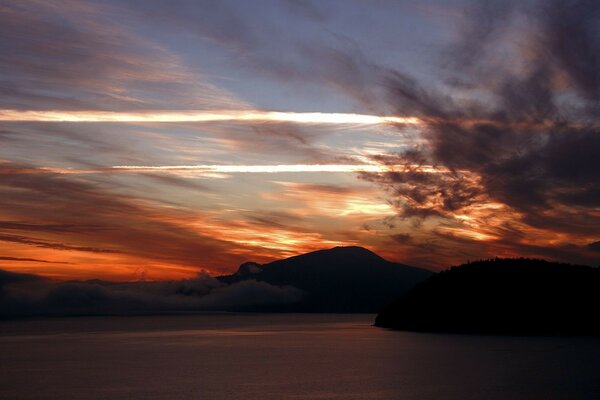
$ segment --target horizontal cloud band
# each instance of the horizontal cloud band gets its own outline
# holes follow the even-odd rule
[[[435,167],[427,165],[389,165],[367,164],[293,164],[289,165],[187,165],[165,166],[114,166],[102,168],[88,169],[41,167],[37,168],[22,168],[17,171],[21,173],[88,174],[130,172],[141,172],[190,173],[220,173],[224,174],[233,173],[301,173],[320,172],[343,173],[362,172],[381,173],[394,171],[400,172],[440,173],[451,172],[447,168]]]
[[[382,116],[348,113],[294,112],[280,112],[249,110],[217,111],[155,111],[131,112],[81,111],[55,111],[7,110],[0,110],[0,121],[25,122],[122,122],[205,122],[238,121],[285,122],[323,124],[384,124],[388,123],[418,125],[421,121],[415,117],[404,117]]]

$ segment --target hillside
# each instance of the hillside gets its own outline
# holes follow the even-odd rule
[[[351,246],[317,251],[265,264],[247,263],[243,264],[236,274],[217,278],[227,284],[248,280],[264,281],[272,285],[296,287],[305,292],[304,300],[292,305],[285,305],[274,311],[333,312],[376,312],[394,299],[431,275],[430,271],[391,262],[364,248]]]
[[[600,270],[596,268],[528,259],[494,259],[462,265],[437,274],[417,286],[382,311],[376,318],[375,326],[406,330],[423,331],[522,334],[596,334],[600,332],[596,326],[597,313],[600,302]]]

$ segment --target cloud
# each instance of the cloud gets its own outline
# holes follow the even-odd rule
[[[124,165],[87,169],[42,167],[34,168],[19,168],[18,173],[31,174],[81,175],[96,174],[139,173],[152,178],[161,178],[165,182],[180,186],[185,184],[177,179],[177,175],[192,177],[205,175],[209,177],[215,174],[221,178],[225,174],[249,173],[253,174],[300,173],[322,172],[333,173],[366,172],[382,172],[387,171],[386,167],[371,163],[372,164],[273,164],[251,165],[238,164],[232,165],[170,165],[158,166]],[[198,186],[188,183],[189,187],[199,188]],[[7,168],[5,173],[11,172]]]
[[[243,105],[226,92],[211,85],[197,75],[193,79],[177,57],[166,50],[122,28],[111,19],[111,9],[107,4],[73,1],[64,2],[27,0],[3,5],[0,11],[0,71],[3,77],[0,89],[2,108],[33,109],[96,109],[100,104],[103,109],[168,108],[184,104],[196,107],[230,107]],[[154,95],[158,90],[161,94],[160,99]]]
[[[232,64],[258,78],[276,79],[282,84],[304,89],[308,86],[331,89],[342,95],[341,99],[351,98],[374,112],[381,113],[383,104],[373,105],[379,102],[381,88],[378,82],[380,76],[376,73],[380,68],[363,54],[359,45],[349,38],[334,32],[330,19],[343,15],[344,8],[335,3],[330,5],[306,2],[263,3],[258,6],[228,1],[219,2],[178,0],[175,4],[168,5],[155,1],[128,1],[125,6],[132,15],[138,15],[170,32],[193,34],[198,40],[195,48],[215,50],[229,59]],[[370,5],[357,3],[350,8],[363,12],[371,11]],[[351,16],[352,24],[361,23],[360,19]]]
[[[245,310],[251,310],[259,306],[288,304],[298,302],[303,296],[303,292],[295,287],[289,286],[276,286],[263,282],[248,280],[215,289],[200,300],[201,307],[208,309]]]
[[[16,235],[6,235],[0,234],[0,241],[16,243],[28,245],[32,245],[37,247],[60,250],[69,250],[89,252],[98,253],[113,253],[117,251],[112,250],[86,246],[79,246],[69,245],[61,243],[52,242]]]
[[[232,244],[202,233],[202,229],[191,229],[188,213],[112,191],[105,186],[48,172],[31,173],[31,168],[4,162],[0,167],[0,206],[5,221],[0,222],[0,240],[20,245],[64,251],[91,252],[108,256],[118,253],[120,258],[125,256],[167,263],[198,270],[202,268],[220,270],[231,264],[243,261],[239,256],[227,254]],[[211,253],[211,262],[205,257]],[[241,244],[235,248],[244,248]]]
[[[17,221],[0,221],[0,229],[7,230],[48,232],[65,232],[88,231],[96,229],[102,229],[102,226],[86,225],[78,225],[56,224],[45,224],[25,223]]]
[[[244,217],[250,222],[256,225],[258,230],[262,227],[267,229],[271,228],[280,229],[292,229],[292,227],[298,227],[302,222],[303,218],[300,216],[287,211],[267,210],[254,210],[250,211],[244,212]]]
[[[362,125],[395,124],[420,125],[420,121],[416,118],[408,117],[382,116],[351,113],[293,112],[248,110],[182,111],[115,112],[97,111],[58,111],[0,110],[0,121],[19,122],[101,122],[105,123],[142,122],[208,122],[231,121],[290,122],[301,124],[353,124]],[[303,140],[299,136],[296,140]]]
[[[438,228],[426,228],[435,236],[411,242],[432,245],[432,240],[447,251],[454,247],[454,258],[460,260],[467,254],[481,257],[500,252],[525,253],[590,263],[597,259],[585,248],[600,225],[597,209],[600,205],[600,164],[596,161],[600,150],[600,124],[598,118],[600,94],[600,39],[597,28],[600,21],[600,6],[597,1],[574,1],[530,2],[522,6],[512,3],[486,3],[468,11],[463,26],[463,38],[448,53],[445,86],[434,86],[419,81],[401,71],[387,71],[388,102],[399,115],[418,117],[424,124],[421,133],[424,142],[404,153],[381,155],[372,158],[382,164],[435,165],[450,171],[442,174],[425,174],[418,171],[399,171],[392,167],[386,173],[361,173],[362,178],[380,184],[387,189],[401,219],[410,219],[422,229],[433,223]],[[470,247],[460,242],[460,250],[452,238],[469,237]]]
[[[206,54],[201,58],[221,59],[220,52],[227,52],[232,66],[254,72],[277,70],[280,75],[295,67],[295,62],[282,63],[279,51],[272,49],[272,41],[278,41],[277,49],[284,50],[287,45],[265,12],[256,13],[256,7],[233,2],[181,1],[169,5],[153,1],[96,2],[78,1],[65,2],[25,0],[3,6],[0,12],[0,71],[2,78],[0,89],[0,110],[37,111],[64,110],[74,112],[88,110],[132,113],[143,110],[248,110],[257,108],[233,95],[227,90],[208,81],[193,54]],[[302,130],[297,122],[250,121],[204,124],[180,122],[152,138],[153,150],[146,152],[144,131],[151,125],[146,118],[143,128],[128,127],[107,128],[89,124],[84,127],[65,124],[55,127],[43,122],[15,122],[13,118],[5,132],[0,134],[0,142],[10,142],[14,150],[4,156],[16,161],[27,162],[53,153],[63,161],[68,153],[78,163],[118,158],[118,164],[137,163],[150,157],[162,160],[213,159],[217,144],[225,144],[225,151],[243,152],[246,157],[266,159],[298,158],[292,162],[332,162],[331,151],[315,145],[315,137],[325,136],[325,129],[312,126]],[[172,46],[170,38],[185,35],[186,48],[165,48],[164,40]],[[160,38],[146,33],[159,27]],[[213,72],[209,79],[222,81]],[[201,148],[211,149],[199,157]],[[289,15],[288,5],[280,7]],[[327,76],[336,77],[330,70]]]
[[[368,186],[356,186],[352,187],[344,185],[328,184],[318,184],[282,181],[277,181],[280,191],[273,193],[267,193],[262,196],[266,198],[285,202],[290,210],[299,215],[310,216],[320,215],[325,218],[343,217],[348,220],[355,218],[364,221],[364,217],[380,218],[394,213],[390,206],[384,199],[374,197],[373,188]]]
[[[360,43],[334,32],[351,21],[351,32],[372,32],[372,17],[358,18],[371,4],[340,7],[336,4],[298,2],[273,5],[273,10],[235,2],[150,1],[94,2],[30,0],[3,5],[0,12],[0,108],[22,110],[108,111],[148,116],[150,121],[123,124],[24,122],[3,122],[0,135],[7,163],[0,164],[0,235],[10,247],[7,257],[55,260],[44,251],[54,251],[87,266],[81,258],[93,256],[124,276],[125,264],[153,263],[148,270],[176,271],[181,275],[204,268],[221,270],[251,253],[267,258],[302,251],[323,243],[384,237],[390,242],[376,242],[377,249],[394,248],[396,259],[427,266],[497,255],[545,255],[583,263],[595,262],[597,256],[587,244],[596,240],[600,191],[598,184],[599,116],[598,6],[592,1],[487,2],[475,5],[458,25],[462,39],[444,53],[441,74],[419,79],[428,65],[410,75],[377,62],[412,61],[393,46],[404,39],[395,29],[393,38],[386,38],[388,18]],[[203,54],[223,68],[222,74],[236,77],[225,85],[247,91],[246,78],[267,103],[284,97],[276,86],[291,85],[298,97],[284,103],[305,109],[300,90],[318,91],[316,104],[327,109],[347,109],[377,120],[379,114],[419,119],[407,134],[404,124],[391,136],[391,125],[377,125],[377,146],[366,145],[362,126],[349,135],[337,135],[344,126],[318,123],[323,114],[286,114],[286,119],[197,122],[170,122],[165,130],[141,110],[248,110],[257,109],[207,82],[197,69],[189,71],[185,63],[203,65],[194,54]],[[222,182],[195,183],[189,170],[167,170],[162,167],[196,164],[215,167],[227,164],[251,172],[258,164],[304,166],[364,163],[371,155],[375,170],[359,171],[360,177],[387,189],[389,202],[373,203],[374,189],[353,192],[341,185],[289,185],[277,193],[265,192],[254,176],[244,176],[259,193],[247,203]],[[302,223],[274,213],[215,211],[208,206],[264,208],[263,200],[271,200],[269,206],[288,208]],[[342,220],[370,226],[369,236],[330,231]],[[147,37],[172,45],[185,37],[186,49],[174,47],[182,59]],[[105,174],[107,166],[151,167],[146,170],[123,169]],[[384,225],[395,227],[384,236],[375,228]],[[160,36],[146,35],[149,28],[161,30]],[[402,153],[384,155],[390,148],[402,149]],[[218,195],[208,190],[214,186],[225,190]],[[334,104],[320,101],[333,95]],[[58,173],[72,166],[71,175]]]
[[[31,258],[14,257],[6,256],[0,256],[0,261],[5,261],[24,262],[45,263],[52,263],[65,264],[62,262],[57,262],[39,259]]]
[[[212,311],[255,310],[261,307],[287,304],[299,301],[303,297],[303,292],[291,286],[274,286],[264,282],[248,281],[228,285],[208,276],[200,276],[196,278],[177,281],[116,283],[101,281],[83,281],[55,282],[33,275],[12,273],[0,270],[0,317],[7,317],[41,315],[87,315],[110,314],[115,315],[166,312],[191,311]]]
[[[273,208],[267,211],[261,198],[252,208],[244,207],[223,210],[219,208],[194,210],[177,203],[170,196],[165,203],[131,195],[114,181],[95,180],[88,175],[68,174],[12,163],[0,163],[0,206],[3,218],[0,222],[0,243],[5,242],[4,251],[6,256],[71,262],[68,268],[54,264],[44,267],[44,274],[57,277],[98,277],[123,280],[132,279],[135,266],[143,265],[152,280],[188,276],[202,270],[221,273],[250,258],[261,262],[327,247],[359,242],[357,237],[348,237],[347,232],[353,228],[335,220],[338,214],[369,214],[376,218],[380,210],[371,206],[372,194],[365,188],[349,190],[343,187],[323,185],[286,185],[282,194],[274,193]],[[331,235],[319,231],[323,225],[321,205],[332,210],[327,228],[334,231]],[[294,202],[302,212],[286,211],[289,201]],[[32,266],[19,264],[20,270],[34,270]],[[313,203],[316,197],[322,198],[318,203]],[[384,202],[383,207],[390,212]]]

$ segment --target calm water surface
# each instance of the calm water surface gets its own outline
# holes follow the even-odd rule
[[[600,399],[600,340],[592,338],[537,338],[428,334],[389,331],[372,327],[373,315],[242,315],[217,314],[205,315],[134,317],[102,317],[7,321],[0,322],[0,399],[245,399],[419,399],[503,399]]]

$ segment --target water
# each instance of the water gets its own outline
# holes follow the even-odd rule
[[[101,317],[8,321],[0,322],[0,399],[245,399],[387,399],[461,399],[600,399],[600,340],[592,338],[537,338],[428,334],[388,331],[370,326],[374,315],[238,315],[217,314],[207,315],[132,317]]]

